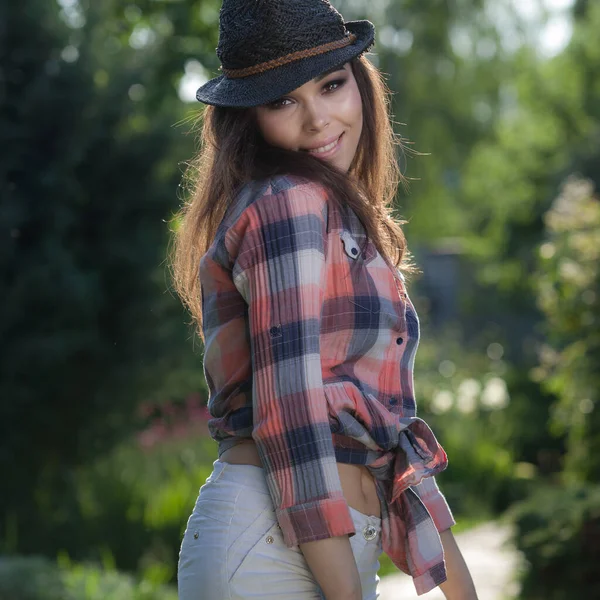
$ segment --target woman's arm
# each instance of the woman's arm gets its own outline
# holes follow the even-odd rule
[[[362,600],[362,588],[358,570],[348,535],[299,544],[299,546],[313,575],[320,586],[327,600]]]
[[[451,528],[441,532],[440,536],[444,550],[447,574],[447,580],[439,586],[443,592],[447,600],[477,600],[477,595],[473,580],[459,548],[454,537]]]
[[[327,600],[361,599],[358,571],[348,537],[355,529],[351,514],[343,493],[336,462],[326,400],[323,388],[320,348],[321,318],[325,289],[327,242],[327,194],[320,185],[281,178],[247,207],[227,233],[226,243],[233,259],[232,270],[234,284],[248,305],[249,339],[252,360],[253,438],[256,444],[285,544],[289,547],[299,546],[315,578],[325,593]]]

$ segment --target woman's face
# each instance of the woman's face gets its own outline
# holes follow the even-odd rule
[[[313,153],[316,157],[329,162],[344,172],[348,171],[356,152],[363,125],[362,104],[359,90],[350,63],[346,63],[343,67],[324,73],[284,96],[271,103],[259,106],[255,110],[258,126],[266,142],[274,146],[290,150]]]

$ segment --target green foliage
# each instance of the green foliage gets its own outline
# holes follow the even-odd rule
[[[580,176],[570,176],[543,218],[546,229],[545,238],[539,247],[538,264],[535,279],[539,306],[546,318],[544,326],[548,341],[541,347],[539,366],[532,370],[532,377],[557,398],[551,410],[550,431],[566,437],[566,453],[560,480],[567,488],[539,491],[525,503],[516,507],[514,513],[518,527],[516,541],[530,564],[524,580],[523,598],[557,599],[569,594],[585,597],[594,597],[600,594],[600,581],[597,570],[597,558],[600,548],[600,487],[586,484],[597,483],[600,473],[600,414],[597,408],[599,399],[600,329],[598,293],[600,281],[600,203],[595,195],[593,182]]]
[[[528,400],[512,394],[519,373],[502,359],[502,349],[498,343],[490,344],[487,349],[465,343],[455,332],[434,330],[425,323],[415,366],[415,388],[417,396],[418,414],[428,422],[448,456],[448,468],[436,478],[456,515],[465,518],[491,517],[506,509],[511,503],[525,496],[537,473],[536,457],[528,457],[521,438],[514,435],[514,414],[528,405]]]
[[[495,134],[475,147],[465,167],[462,192],[468,247],[471,254],[481,259],[481,279],[489,284],[511,290],[515,299],[518,295],[534,300],[532,281],[528,276],[535,267],[535,247],[543,235],[542,216],[554,198],[560,182],[571,172],[579,170],[592,179],[599,177],[597,162],[594,158],[600,127],[600,90],[596,83],[600,74],[600,63],[595,35],[600,25],[600,4],[582,3],[582,13],[576,21],[572,39],[565,51],[549,60],[541,61],[532,48],[523,48],[517,55],[514,78],[505,82],[505,96],[513,100],[505,102],[499,117],[495,123]]]
[[[517,525],[515,541],[527,560],[522,598],[556,600],[566,597],[596,597],[600,595],[597,559],[600,549],[600,489],[597,485],[600,475],[600,416],[598,402],[600,351],[600,321],[598,292],[600,288],[600,205],[596,191],[600,178],[597,140],[600,129],[598,74],[600,67],[597,45],[588,38],[600,23],[600,5],[580,1],[576,12],[579,17],[571,44],[563,54],[548,63],[522,90],[523,105],[515,123],[506,124],[515,150],[510,171],[508,206],[502,209],[502,219],[494,218],[499,246],[489,245],[488,260],[496,264],[496,272],[513,289],[531,296],[544,320],[537,330],[545,337],[537,346],[539,360],[529,376],[554,398],[549,414],[548,432],[564,438],[566,447],[560,471],[552,476],[554,486],[544,485],[511,511]],[[521,261],[520,280],[509,281],[505,264]],[[521,187],[526,193],[516,198],[512,195],[514,181],[529,184]],[[511,232],[511,239],[501,248],[504,227]],[[527,131],[526,144],[518,134]]]
[[[183,533],[200,488],[212,470],[212,463],[216,459],[217,445],[202,431],[197,429],[186,436],[164,441],[148,449],[144,449],[134,442],[120,444],[112,452],[73,472],[72,488],[61,499],[66,518],[53,514],[46,515],[44,524],[39,526],[36,532],[36,546],[51,555],[62,550],[75,560],[90,560],[114,565],[119,570],[142,573],[144,578],[160,584],[171,581],[175,578],[178,553]]]
[[[567,597],[580,598],[600,598],[600,572],[598,568],[598,557],[600,553],[600,485],[576,485],[560,489],[545,486],[537,489],[526,501],[516,506],[510,511],[516,525],[516,541],[529,566],[524,577],[521,597],[530,600],[562,600]]]
[[[536,277],[539,305],[546,318],[545,329],[548,335],[548,341],[540,352],[541,365],[532,374],[559,399],[553,407],[551,427],[558,433],[567,435],[567,454],[565,464],[565,481],[600,481],[600,372],[598,368],[600,362],[600,200],[594,193],[594,182],[578,177],[570,177],[544,217],[547,230],[546,240],[539,247],[539,265]]]
[[[179,392],[171,371],[176,368],[181,382],[185,372],[185,393],[205,385],[191,348],[185,344],[184,314],[179,302],[168,293],[164,261],[168,236],[165,220],[177,205],[178,162],[169,157],[175,138],[174,113],[144,100],[144,83],[157,50],[140,52],[117,38],[114,20],[104,23],[103,6],[72,3],[60,13],[56,2],[26,0],[3,7],[2,47],[11,49],[3,57],[3,96],[0,128],[4,142],[0,150],[0,184],[2,191],[0,250],[0,294],[2,298],[0,380],[0,469],[8,482],[0,496],[4,549],[10,551],[40,551],[35,535],[47,519],[57,525],[70,519],[61,497],[72,490],[72,470],[108,450],[134,427],[134,408],[142,399],[171,397]]]
[[[58,566],[47,559],[39,557],[13,557],[0,559],[0,600],[104,600],[108,598],[112,600],[177,600],[176,590],[167,586],[159,585],[143,579],[139,580],[131,576],[91,565],[73,564],[64,560],[60,561]]]

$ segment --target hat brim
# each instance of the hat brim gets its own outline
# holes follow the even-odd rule
[[[244,108],[256,106],[271,102],[301,86],[325,71],[344,64],[367,50],[374,42],[375,29],[373,24],[367,20],[345,22],[346,29],[356,35],[356,40],[350,45],[315,56],[295,61],[256,75],[231,79],[223,75],[210,80],[198,89],[196,95],[197,100],[203,103],[216,106]]]

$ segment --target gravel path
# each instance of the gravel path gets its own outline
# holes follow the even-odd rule
[[[506,600],[514,598],[520,589],[514,578],[519,564],[519,555],[515,548],[508,541],[510,530],[506,525],[495,522],[490,522],[456,535],[456,539],[474,580],[479,600]],[[379,588],[380,593],[379,600],[444,600],[444,596],[439,587],[419,597],[416,593],[411,578],[400,572],[399,573],[382,578]]]

